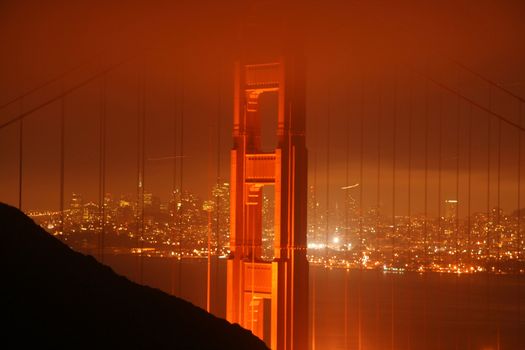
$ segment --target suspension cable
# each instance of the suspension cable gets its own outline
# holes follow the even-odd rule
[[[30,89],[0,105],[0,109],[3,109],[7,107],[16,102],[21,101],[33,93],[55,83],[59,81],[63,81],[63,79],[71,74],[76,71],[85,66],[95,58],[93,56],[91,59],[63,72],[56,76],[42,82]]]
[[[1,124],[0,125],[0,130],[20,120],[24,119],[28,116],[41,109],[67,96],[81,88],[87,85],[93,81],[113,71],[132,60],[135,57],[132,57],[115,63],[104,69],[99,71],[90,77],[76,84],[69,88],[64,90],[62,93],[47,100],[34,107],[22,112],[17,116]]]
[[[502,91],[506,93],[517,100],[522,103],[525,103],[525,99],[520,96],[519,96],[495,82],[476,72],[472,69],[468,67],[464,64],[458,61],[454,60],[453,59],[453,63],[482,80],[494,87],[496,87]]]
[[[456,90],[447,86],[444,84],[428,76],[424,76],[427,80],[431,82],[440,88],[452,94],[457,96],[461,99],[470,104],[474,106],[480,110],[490,115],[495,117],[513,127],[521,131],[525,131],[525,127],[522,126],[493,111],[491,107],[488,108],[483,106],[471,99],[465,96]]]

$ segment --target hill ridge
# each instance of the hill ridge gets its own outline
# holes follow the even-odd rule
[[[5,323],[3,341],[20,346],[34,344],[42,346],[85,348],[100,347],[170,349],[267,349],[264,343],[247,330],[216,317],[188,302],[150,287],[139,285],[116,273],[109,267],[98,262],[91,256],[74,251],[65,244],[48,233],[19,210],[6,204],[0,203],[0,236],[2,251],[0,261],[5,272],[2,305]]]

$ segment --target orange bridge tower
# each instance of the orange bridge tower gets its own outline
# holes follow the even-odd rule
[[[307,176],[307,153],[305,145],[305,76],[303,61],[293,56],[283,56],[272,59],[256,60],[244,58],[235,64],[233,147],[231,152],[230,233],[230,255],[227,262],[227,319],[248,329],[276,350],[308,349],[308,264],[306,256]],[[266,92],[277,92],[277,144],[272,152],[263,152],[261,148],[261,123],[259,111],[259,97]],[[274,186],[274,257],[271,262],[261,259],[262,236],[262,186]]]

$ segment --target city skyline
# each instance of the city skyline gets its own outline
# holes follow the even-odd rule
[[[366,255],[365,268],[388,270],[393,267],[402,271],[428,271],[468,273],[485,272],[488,267],[498,269],[490,272],[515,273],[525,273],[525,266],[522,262],[525,245],[523,234],[519,236],[517,226],[525,220],[523,211],[511,213],[498,212],[496,207],[491,209],[489,222],[485,212],[472,213],[470,217],[456,219],[456,201],[444,199],[441,220],[421,214],[409,216],[399,215],[394,218],[383,214],[373,207],[361,211],[352,198],[349,203],[330,213],[328,231],[326,210],[309,195],[307,226],[309,262],[333,267],[359,269]],[[106,220],[104,235],[125,234],[129,241],[121,241],[122,246],[107,244],[108,252],[136,253],[140,246],[136,238],[143,235],[145,243],[151,243],[154,248],[147,251],[148,256],[169,256],[171,251],[180,258],[178,247],[182,247],[187,257],[196,256],[204,259],[207,255],[208,233],[207,212],[211,210],[211,239],[212,255],[226,257],[229,251],[229,183],[223,183],[214,188],[212,198],[202,199],[188,191],[181,196],[178,190],[170,201],[164,202],[151,193],[145,193],[144,206],[129,196],[121,195],[118,199],[110,194],[106,194],[104,203]],[[101,233],[101,211],[97,203],[89,201],[84,203],[81,195],[73,193],[69,207],[65,212],[65,240],[77,241],[75,234],[84,231],[88,236],[81,236],[91,248],[87,251],[96,254],[100,244],[96,239]],[[269,218],[263,228],[263,257],[270,261],[273,256],[273,218],[269,197],[264,195],[263,217]],[[53,235],[62,236],[60,223],[62,216],[60,212],[29,211],[29,215]],[[138,227],[142,210],[144,210],[145,225],[143,229]],[[178,218],[181,207],[185,217],[183,227]],[[162,235],[163,241],[156,241]],[[397,255],[392,258],[393,250]],[[186,236],[180,237],[182,231]]]
[[[6,223],[8,304],[13,304],[11,329],[35,323],[24,339],[39,338],[43,316],[54,340],[65,338],[73,348],[85,342],[72,334],[84,334],[93,343],[106,344],[111,335],[129,334],[128,342],[142,336],[145,345],[166,337],[191,331],[205,335],[220,332],[220,324],[261,346],[277,350],[522,349],[525,343],[523,305],[525,298],[525,64],[525,3],[519,0],[484,1],[342,0],[311,1],[239,0],[98,2],[57,0],[51,3],[7,0],[0,3],[0,40],[5,54],[0,56],[0,213]],[[162,326],[142,327],[143,314],[152,319],[161,317]],[[87,310],[94,316],[79,324],[71,312]],[[197,344],[183,335],[172,344]],[[203,317],[186,317],[187,306]],[[216,320],[216,328],[207,327],[205,320]]]

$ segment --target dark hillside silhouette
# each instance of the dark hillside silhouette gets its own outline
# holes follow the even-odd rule
[[[110,348],[127,349],[131,348],[158,349],[266,349],[263,342],[239,326],[228,323],[183,300],[149,287],[138,285],[115,273],[108,267],[98,262],[94,258],[74,251],[34,223],[31,219],[16,208],[0,203],[0,222],[2,289],[0,305],[2,318],[2,344],[14,345],[18,348],[25,348],[29,345],[35,345],[39,348]]]

